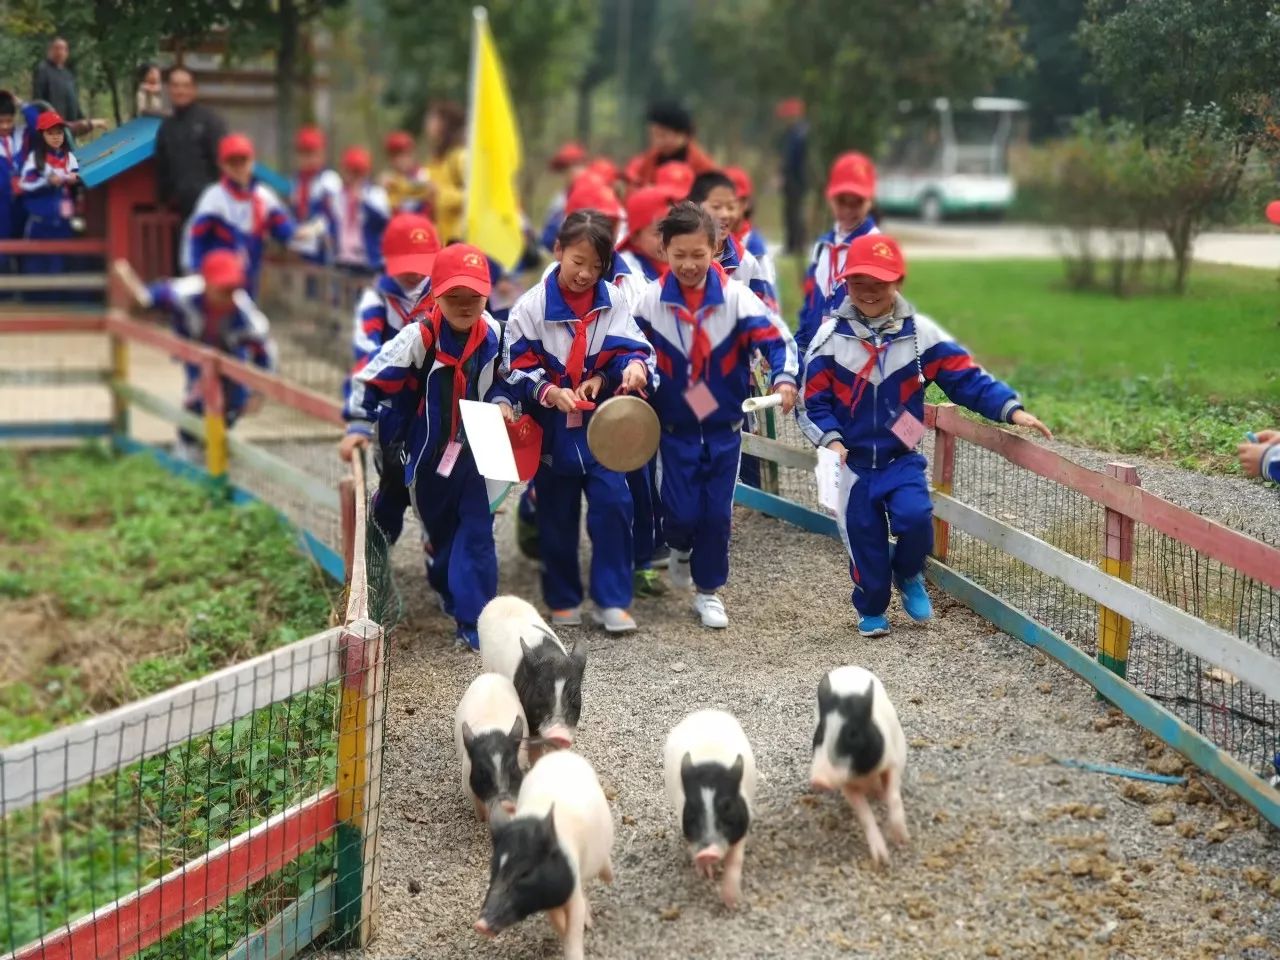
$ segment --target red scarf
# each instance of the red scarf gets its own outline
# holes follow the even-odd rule
[[[401,330],[412,322],[429,316],[430,309],[436,306],[434,299],[429,292],[407,312],[399,305],[399,299],[389,294],[384,294],[384,298],[391,306],[402,322]]]
[[[690,288],[680,284],[680,290],[686,305],[675,307],[677,318],[692,328],[691,335],[692,339],[689,353],[690,367],[690,383],[705,380],[711,357],[711,344],[708,336],[702,328],[701,312],[706,293],[706,286]]]
[[[312,183],[320,171],[299,171],[298,196],[296,211],[296,218],[300,221],[308,216],[309,210],[311,187]]]
[[[863,367],[857,372],[853,386],[849,410],[851,414],[857,406],[864,394],[872,372],[891,343],[886,342],[877,347],[864,340],[859,340],[865,350],[870,354]]]
[[[565,370],[571,384],[575,388],[579,386],[584,376],[590,325],[595,316],[591,306],[594,302],[595,288],[593,287],[580,294],[575,294],[560,286],[560,292],[566,303],[578,318],[574,327],[574,337],[566,363]]]
[[[484,343],[487,333],[487,325],[483,317],[478,318],[470,330],[461,355],[456,357],[446,352],[441,338],[442,326],[445,322],[438,304],[432,303],[422,326],[422,336],[426,342],[429,330],[432,341],[426,344],[430,348],[434,342],[435,358],[444,365],[453,367],[453,401],[450,440],[455,436],[461,423],[460,412],[460,400],[466,398],[466,379],[465,366],[468,360]],[[422,375],[429,375],[430,370],[425,370]]]
[[[264,234],[266,217],[265,205],[258,193],[252,180],[247,188],[241,186],[227,177],[223,177],[221,182],[225,190],[236,200],[250,202],[252,211],[251,226],[251,237],[260,237]]]

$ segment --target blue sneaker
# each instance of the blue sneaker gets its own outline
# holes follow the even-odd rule
[[[933,614],[933,608],[926,589],[924,575],[923,571],[915,576],[898,583],[904,610],[913,621],[920,623],[929,621]]]
[[[460,649],[467,646],[472,652],[479,652],[479,639],[477,630],[475,625],[458,623],[456,633],[455,646]]]
[[[876,616],[864,615],[859,618],[858,630],[862,637],[878,637],[888,635],[890,631],[888,619],[883,615]]]

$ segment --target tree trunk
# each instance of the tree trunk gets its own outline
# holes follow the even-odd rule
[[[277,163],[281,170],[288,170],[291,146],[296,125],[296,79],[298,59],[298,37],[300,22],[297,0],[279,0],[279,25],[275,75],[277,108]]]
[[[117,127],[123,123],[117,79],[114,67],[108,62],[103,62],[103,72],[111,97],[114,119]]]

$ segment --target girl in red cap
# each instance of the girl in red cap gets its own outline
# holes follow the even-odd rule
[[[412,135],[406,131],[399,130],[388,133],[383,144],[389,167],[380,178],[380,182],[387,194],[392,213],[429,214],[434,196],[434,187],[426,167],[418,162],[415,156],[415,145]]]
[[[273,190],[256,179],[254,172],[254,146],[247,136],[233,133],[222,138],[217,149],[221,179],[203,190],[184,231],[182,264],[187,273],[198,271],[206,255],[215,249],[225,249],[239,254],[246,266],[246,288],[251,296],[256,295],[266,237],[305,250],[313,250],[321,226],[314,221],[301,228]]]
[[[325,198],[341,191],[341,181],[336,171],[326,167],[326,139],[322,130],[314,125],[300,128],[295,137],[295,164],[296,172],[291,185],[290,208],[296,221],[302,223],[322,215]],[[328,245],[319,243],[316,248],[302,253],[304,259],[319,266],[328,262]],[[308,299],[317,299],[320,285],[317,277],[308,277],[306,284]]]
[[[666,267],[659,227],[660,220],[668,213],[675,198],[670,191],[661,187],[644,187],[631,192],[626,200],[627,234],[617,247],[618,254],[634,276],[642,277],[647,282],[661,279],[665,275]]]
[[[164,312],[177,336],[223,351],[230,356],[269,371],[276,369],[277,349],[271,337],[269,321],[245,290],[246,276],[241,256],[231,250],[219,249],[204,256],[199,273],[143,285],[126,260],[118,260],[113,267],[116,278],[140,308]],[[243,415],[256,411],[263,399],[237,382],[224,378],[222,384],[226,425],[232,427]],[[201,416],[205,412],[200,365],[185,362],[184,409]],[[189,462],[199,462],[200,446],[196,436],[180,430],[176,454]]]
[[[372,160],[368,151],[360,147],[350,147],[343,154],[339,170],[342,188],[335,194],[326,195],[323,202],[323,213],[328,225],[329,241],[333,262],[342,269],[356,273],[372,273],[382,268],[381,237],[390,219],[390,207],[386,190],[371,181]]]
[[[19,184],[24,200],[27,217],[24,235],[26,239],[41,240],[64,239],[74,235],[73,222],[76,216],[76,188],[79,182],[79,163],[66,142],[66,127],[62,117],[53,110],[41,112],[36,122],[37,135],[31,139],[30,151],[23,165]],[[63,272],[64,258],[60,255],[33,255],[25,258],[24,268],[27,273],[46,274]]]
[[[927,385],[934,381],[952,400],[992,420],[1032,428],[1051,439],[1050,431],[1024,408],[1014,389],[988,375],[947,332],[901,297],[906,264],[896,241],[879,233],[855,238],[848,248],[843,267],[836,278],[847,294],[833,315],[817,331],[805,360],[800,425],[814,446],[831,448],[842,460],[838,522],[849,556],[853,586],[852,602],[859,615],[858,631],[867,638],[889,633],[888,609],[893,585],[897,584],[906,616],[920,624],[932,618],[932,608],[924,583],[923,564],[933,545],[932,505],[925,472],[926,460],[918,450],[924,432],[924,398]],[[891,549],[889,534],[897,538]]]
[[[582,496],[587,499],[587,526],[592,545],[590,593],[597,608],[596,621],[612,632],[634,631],[636,624],[628,610],[633,598],[632,503],[625,476],[597,463],[585,440],[592,409],[618,391],[637,392],[649,386],[652,369],[652,350],[635,323],[623,292],[604,279],[612,274],[615,226],[593,209],[571,212],[562,226],[556,248],[557,266],[542,282],[525,293],[512,309],[504,340],[502,371],[505,383],[495,394],[509,420],[517,403],[536,418],[543,430],[543,464],[535,477],[543,594],[556,625],[580,624],[583,593],[579,570],[579,528]]]
[[[577,179],[587,168],[588,156],[584,148],[575,141],[563,144],[552,158],[549,165],[552,172],[562,175],[563,188],[552,198],[539,240],[541,246],[548,252],[553,252],[559,229],[566,215],[566,204],[568,195]]]
[[[435,300],[422,318],[408,324],[355,375],[345,410],[349,430],[340,447],[340,455],[348,460],[356,448],[367,445],[376,428],[380,446],[394,451],[403,467],[403,476],[430,547],[426,576],[447,614],[455,618],[458,642],[478,651],[476,625],[482,608],[496,595],[498,570],[487,484],[479,473],[460,417],[460,400],[492,400],[501,331],[497,321],[484,310],[491,287],[487,257],[475,247],[454,243],[435,255],[429,277]]]
[[[746,250],[755,257],[765,278],[776,292],[777,288],[776,269],[765,238],[753,224],[752,219],[754,207],[754,191],[752,179],[745,169],[735,166],[729,166],[724,169],[725,175],[733,182],[738,203],[736,219],[731,228],[733,234]]]
[[[739,202],[733,181],[721,171],[710,171],[697,176],[687,198],[699,206],[711,216],[718,229],[717,261],[728,275],[747,285],[774,314],[777,310],[776,290],[759,262],[743,245],[733,233],[733,226],[738,217]]]

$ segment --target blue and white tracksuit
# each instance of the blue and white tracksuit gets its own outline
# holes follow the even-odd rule
[[[289,206],[296,223],[303,223],[323,213],[325,198],[341,191],[342,185],[341,179],[337,172],[331,169],[323,169],[310,173],[298,173],[292,181],[289,202]],[[327,244],[319,244],[316,249],[307,251],[302,254],[308,262],[319,264],[329,263],[332,259]]]
[[[479,474],[461,422],[454,424],[454,367],[440,362],[431,320],[410,322],[354,375],[345,411],[349,431],[372,435],[376,426],[379,444],[396,447],[413,504],[432,548],[427,568],[427,581],[440,597],[446,613],[454,617],[461,633],[472,637],[481,610],[497,593],[497,562],[486,480]],[[466,378],[465,400],[485,400],[493,391],[501,332],[498,323],[486,313],[480,320],[487,328],[483,342],[463,365]],[[440,320],[440,347],[452,357],[461,357],[468,338]],[[461,440],[463,448],[447,478],[438,472],[449,441]]]
[[[920,573],[933,544],[932,506],[925,474],[925,456],[905,446],[890,429],[905,410],[923,423],[925,386],[935,381],[950,399],[995,421],[1007,422],[1022,405],[1012,388],[986,373],[947,332],[900,297],[889,317],[867,321],[848,300],[818,330],[805,360],[803,406],[798,418],[806,436],[818,447],[839,441],[849,450],[842,486],[841,533],[851,559],[852,602],[861,616],[882,616],[889,606],[892,581],[902,582]],[[896,546],[890,551],[889,533],[896,537]]]
[[[555,246],[559,231],[566,217],[565,211],[567,198],[567,190],[561,190],[553,198],[549,206],[542,230],[539,239],[540,245],[549,253],[554,253]]]
[[[257,292],[263,257],[265,240],[268,235],[281,244],[288,244],[293,238],[297,224],[274,192],[264,184],[254,179],[246,189],[224,177],[219,182],[209,185],[201,194],[184,230],[182,257],[183,270],[197,273],[205,255],[214,249],[227,249],[239,253],[245,261],[247,289],[251,296]]]
[[[546,603],[554,610],[577,608],[583,599],[578,560],[579,523],[582,495],[587,497],[587,527],[592,546],[590,596],[598,608],[630,608],[632,598],[633,539],[632,534],[632,502],[625,475],[602,467],[591,453],[586,440],[591,411],[581,411],[581,426],[569,427],[566,413],[543,405],[549,386],[574,387],[565,369],[579,321],[559,290],[559,269],[524,294],[513,306],[504,338],[502,372],[506,384],[495,389],[494,396],[518,404],[535,417],[543,431],[542,463],[535,477],[543,593]],[[597,405],[613,394],[628,363],[643,362],[652,383],[654,353],[633,319],[623,292],[603,279],[597,283],[592,308],[584,323],[590,323],[581,383],[598,374],[605,380]]]
[[[730,234],[726,239],[717,261],[728,276],[745,284],[757,295],[770,311],[777,312],[778,305],[775,287],[757,258],[747,250],[739,239]]]
[[[650,284],[636,311],[636,321],[653,346],[660,380],[651,398],[663,427],[659,451],[659,479],[666,540],[673,550],[690,551],[692,581],[700,592],[711,593],[727,582],[733,495],[741,449],[742,403],[750,394],[750,355],[759,350],[769,361],[772,384],[795,383],[798,367],[796,348],[789,332],[753,291],[714,266],[707,274],[704,302],[691,322],[681,317],[688,314],[682,289],[672,273],[659,284]],[[700,421],[686,399],[686,391],[700,383],[708,387],[718,407]],[[695,344],[703,337],[708,351],[704,370],[693,370]]]
[[[47,150],[44,164],[37,166],[39,158],[34,148],[27,153],[23,162],[19,184],[26,216],[23,236],[27,239],[36,240],[66,239],[73,236],[71,220],[74,215],[74,187],[65,183],[55,187],[50,181],[50,176],[54,171],[67,176],[79,173],[79,163],[73,152],[65,147],[59,151]],[[56,254],[25,256],[23,266],[24,272],[38,274],[62,273],[64,269],[64,256]]]
[[[1280,485],[1280,442],[1274,442],[1264,451],[1261,461],[1261,476]]]
[[[359,184],[352,190],[341,183],[336,191],[328,191],[323,196],[320,206],[328,227],[329,261],[349,270],[364,272],[374,272],[382,268],[381,240],[391,215],[388,196],[383,187],[366,180]],[[353,242],[347,244],[348,229]]]
[[[803,288],[803,301],[798,312],[795,338],[802,355],[806,354],[810,343],[825,319],[834,313],[845,297],[845,287],[836,280],[845,263],[848,248],[853,240],[861,236],[880,232],[873,218],[867,217],[857,228],[839,237],[835,228],[822,236],[814,246],[806,272]]]
[[[429,277],[418,286],[406,292],[393,277],[384,274],[363,291],[355,309],[352,335],[353,361],[352,376],[358,374],[385,344],[393,340],[404,327],[424,317],[432,303]],[[371,502],[371,514],[389,541],[394,544],[402,531],[404,513],[411,501],[398,451],[380,445],[376,463],[381,480]],[[394,410],[386,409],[380,423],[380,439],[389,440],[398,435],[399,425],[388,422],[395,419]],[[351,377],[344,382],[344,400],[349,400],[351,392]]]
[[[760,272],[776,293],[777,285],[776,267],[772,256],[768,251],[768,246],[764,237],[758,229],[747,223],[745,235],[737,236],[746,251],[754,256],[759,265]]]
[[[270,335],[270,322],[245,290],[237,290],[232,297],[233,311],[221,316],[213,316],[205,300],[205,281],[201,275],[193,275],[158,281],[147,286],[147,297],[141,306],[164,311],[168,315],[174,333],[181,337],[218,349],[235,358],[273,372],[277,364],[277,348]],[[238,420],[250,396],[250,390],[239,382],[223,377],[222,384],[226,423],[231,427]],[[201,390],[201,369],[198,364],[185,363],[184,409],[200,415],[204,414],[204,400]]]
[[[22,225],[21,206],[21,188],[19,183],[25,158],[23,150],[25,138],[15,130],[6,135],[0,135],[0,240],[17,239]],[[8,255],[0,255],[0,273],[10,272]]]

